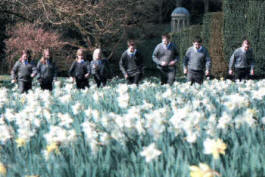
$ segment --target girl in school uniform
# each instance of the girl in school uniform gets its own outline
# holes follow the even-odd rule
[[[93,59],[90,63],[91,73],[93,76],[98,88],[101,86],[105,86],[108,78],[112,77],[111,76],[109,65],[109,64],[108,60],[103,58],[102,55],[101,49],[98,48],[94,50],[93,55]]]
[[[38,61],[37,68],[37,80],[39,81],[41,89],[44,90],[49,90],[51,91],[53,87],[53,80],[56,79],[57,75],[57,68],[55,64],[52,60],[51,53],[49,49],[44,49],[43,51],[43,55],[39,62]]]
[[[83,49],[78,49],[77,52],[77,57],[75,61],[72,64],[69,70],[69,75],[74,79],[76,83],[76,87],[79,89],[83,89],[90,86],[89,85],[88,78],[90,74],[90,69],[89,62],[85,60],[85,50]]]

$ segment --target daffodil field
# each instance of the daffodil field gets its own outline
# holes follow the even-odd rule
[[[91,82],[90,89],[80,90],[75,89],[75,85],[67,79],[56,81],[52,92],[40,90],[39,86],[35,86],[28,94],[19,94],[16,86],[8,87],[0,87],[0,176],[17,177],[31,177],[35,176],[46,177],[190,177],[211,177],[215,176],[230,177],[265,177],[265,80],[238,82],[233,82],[229,80],[207,80],[201,85],[190,86],[190,83],[181,81],[175,82],[173,86],[165,85],[161,86],[156,78],[145,79],[139,86],[125,84],[124,80],[114,79],[103,88],[98,88]]]

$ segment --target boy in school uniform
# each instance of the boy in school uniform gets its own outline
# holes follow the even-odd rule
[[[247,80],[245,79],[249,79],[249,75],[254,75],[254,65],[255,63],[253,51],[250,47],[250,43],[249,40],[245,39],[244,41],[243,39],[242,46],[239,48],[238,48],[235,50],[230,58],[229,67],[229,73],[231,76],[234,72],[235,76],[235,79],[239,79],[241,81],[242,79]]]
[[[153,52],[152,58],[160,72],[161,85],[165,84],[169,84],[172,85],[175,80],[176,72],[176,63],[178,62],[179,58],[179,53],[178,53],[176,45],[171,42],[170,43],[170,38],[169,34],[165,34],[163,35],[162,36],[162,42],[156,46]]]
[[[12,81],[10,82],[14,83],[17,82],[18,84],[19,92],[21,93],[25,93],[32,88],[32,81],[34,77],[35,77],[37,73],[35,64],[31,61],[31,54],[30,50],[24,50],[23,49],[21,58],[16,62],[12,69],[11,73]]]
[[[122,72],[125,78],[128,82],[128,84],[134,84],[138,85],[141,78],[143,74],[143,58],[141,54],[137,48],[136,50],[136,45],[134,40],[129,40],[127,41],[128,49],[125,51],[124,51],[120,59],[119,65]]]
[[[191,85],[194,83],[202,84],[203,83],[204,75],[208,76],[210,75],[211,63],[211,59],[209,55],[208,50],[203,46],[202,45],[202,39],[198,36],[196,36],[193,41],[193,46],[190,47],[186,52],[184,59],[184,74],[187,74],[188,79],[191,83]]]

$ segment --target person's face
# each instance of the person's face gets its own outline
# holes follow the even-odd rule
[[[169,43],[169,39],[165,37],[162,38],[162,43],[166,45],[170,44]]]
[[[194,42],[193,45],[196,49],[199,49],[201,47],[201,43],[197,42]]]
[[[23,61],[28,59],[28,54],[24,53],[22,56],[22,59]]]
[[[245,51],[249,50],[250,46],[250,45],[247,41],[243,41],[242,46]]]
[[[44,53],[44,57],[45,59],[49,59],[50,57],[50,53],[47,49]]]
[[[77,58],[80,60],[84,58],[83,52],[78,52],[77,54]]]
[[[96,51],[95,55],[95,59],[98,60],[99,60],[101,56],[101,52],[100,51]]]
[[[128,46],[130,52],[134,52],[135,48],[135,44],[133,43],[129,44],[129,48]]]

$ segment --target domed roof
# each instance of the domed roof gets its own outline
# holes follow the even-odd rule
[[[185,15],[189,16],[190,15],[189,11],[185,8],[181,7],[176,7],[178,8],[175,8],[171,15],[172,16],[181,15]]]

